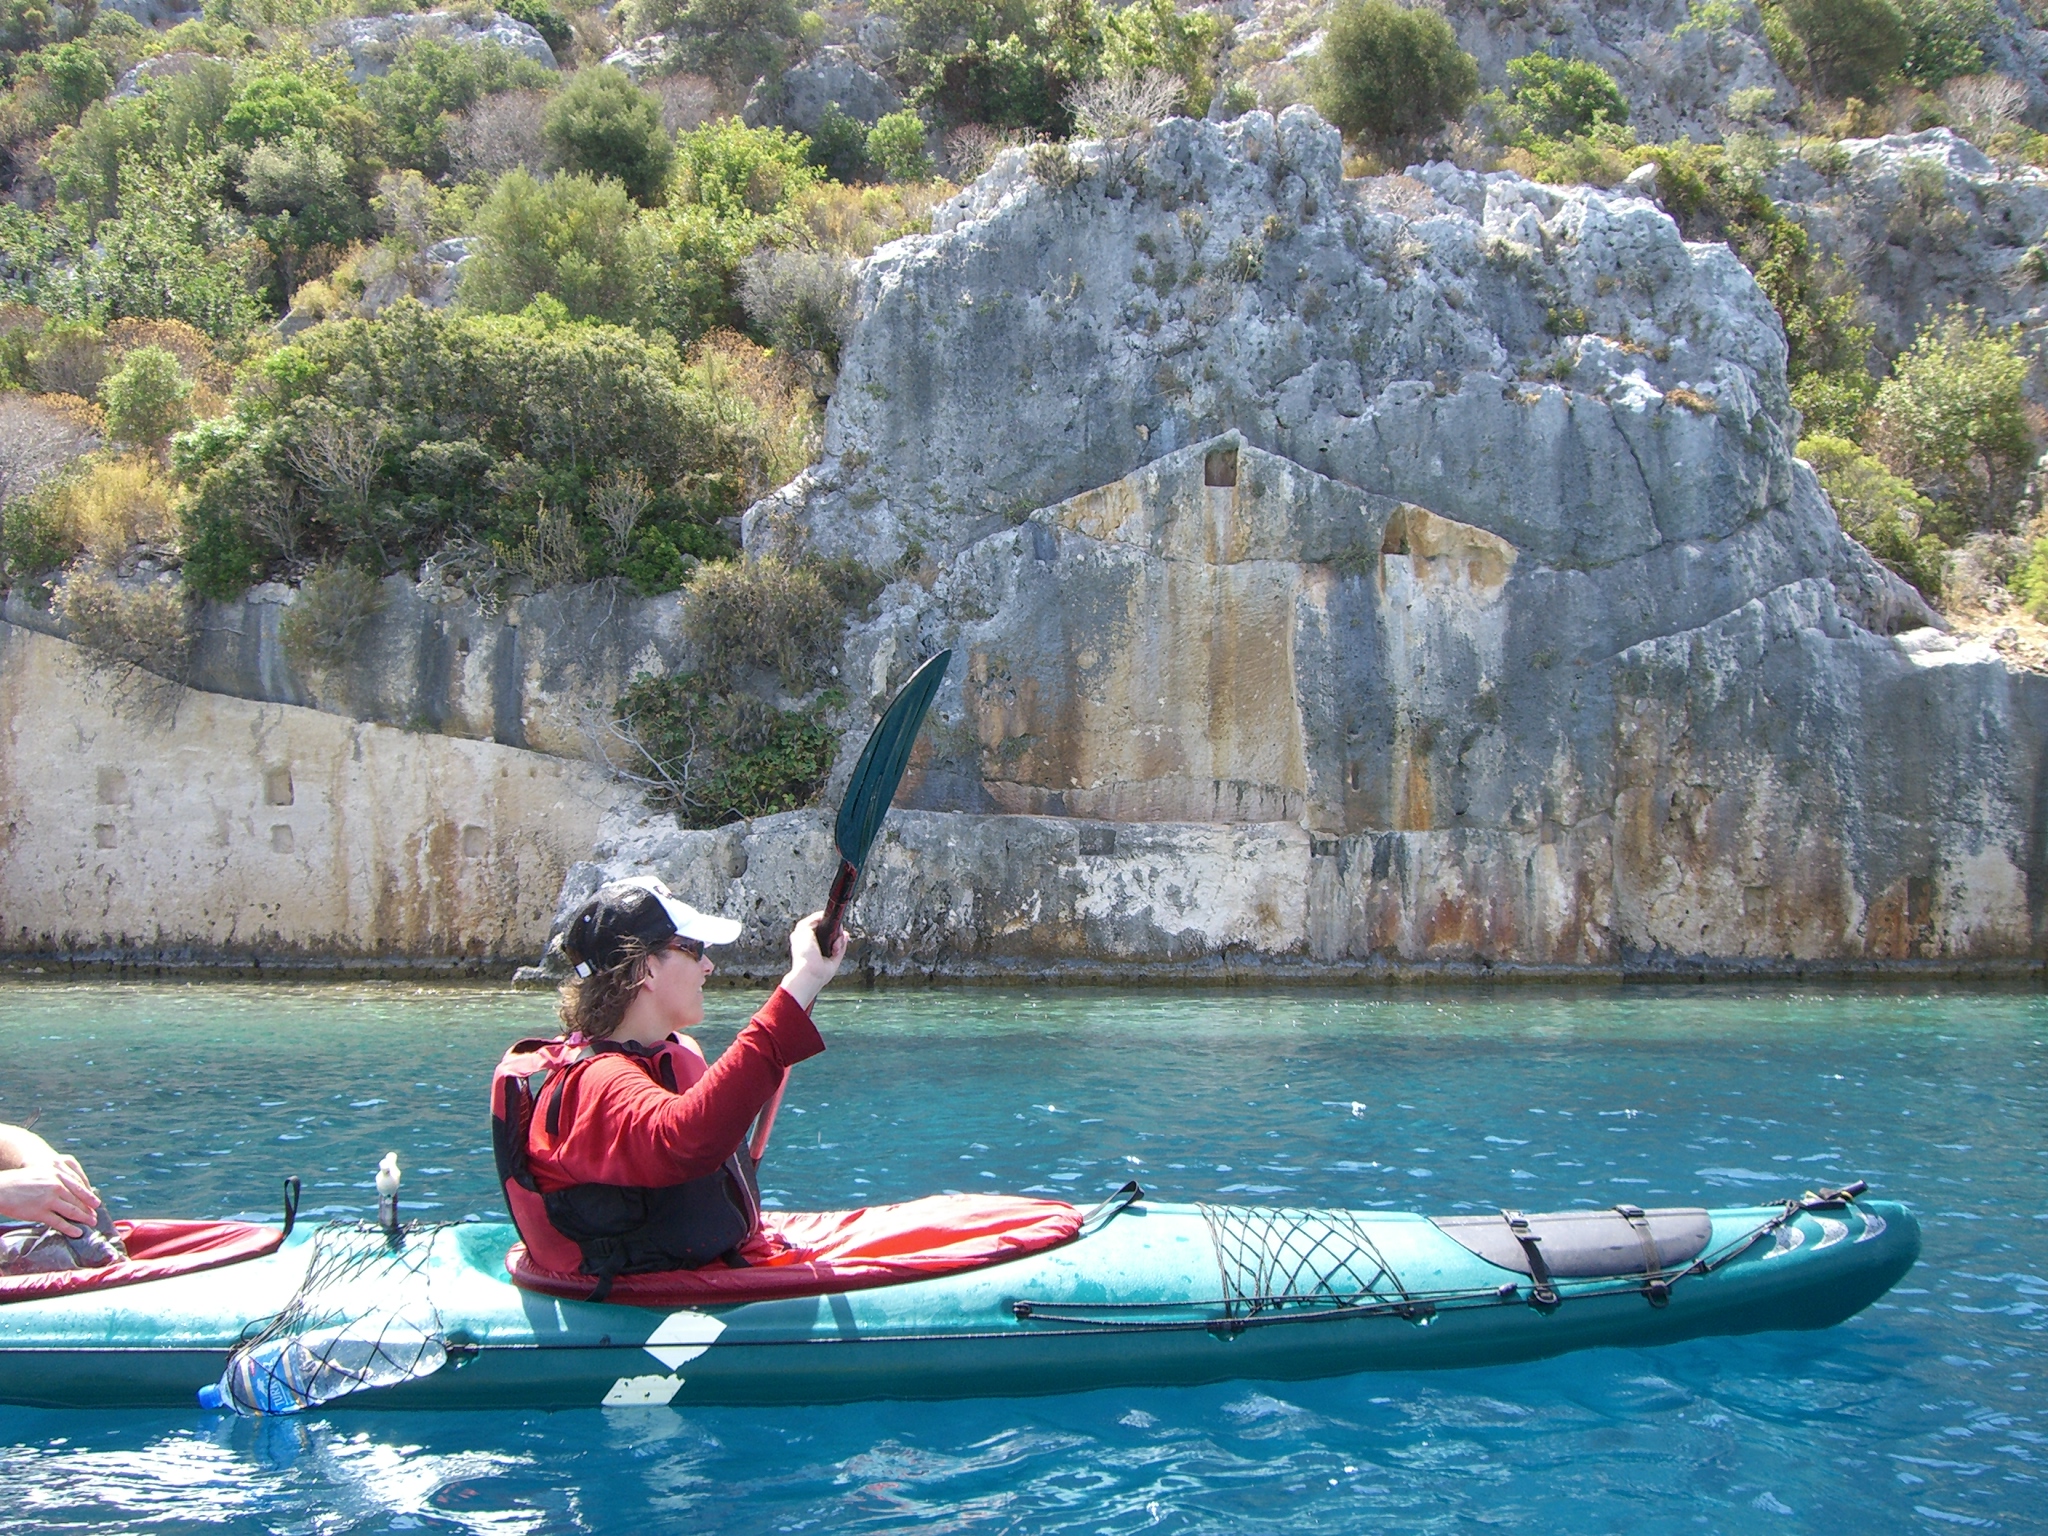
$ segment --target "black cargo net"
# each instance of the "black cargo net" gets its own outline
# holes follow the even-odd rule
[[[286,1306],[246,1336],[232,1351],[222,1382],[224,1405],[243,1413],[289,1413],[368,1388],[388,1386],[434,1373],[446,1362],[446,1329],[431,1295],[429,1273],[436,1245],[452,1223],[407,1226],[395,1238],[375,1222],[330,1223],[316,1232],[305,1277]]]
[[[1219,1263],[1226,1317],[1249,1316],[1280,1309],[1397,1305],[1410,1301],[1409,1293],[1353,1212],[1202,1205],[1197,1206],[1209,1226]]]

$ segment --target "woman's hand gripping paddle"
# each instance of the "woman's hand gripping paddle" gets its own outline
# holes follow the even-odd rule
[[[922,663],[893,699],[874,728],[853,770],[835,825],[835,842],[842,861],[816,930],[820,951],[829,956],[839,941],[844,916],[856,892],[865,861],[902,777],[918,730],[945,675],[952,652],[944,650]],[[757,1121],[748,1153],[757,1165],[762,1159],[783,1094],[780,1087]]]

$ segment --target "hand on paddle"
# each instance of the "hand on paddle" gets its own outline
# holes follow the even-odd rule
[[[828,955],[820,951],[816,928],[824,915],[822,910],[802,917],[791,931],[790,942],[792,966],[780,985],[808,1011],[823,988],[836,974],[846,954],[848,943],[847,935],[842,928],[832,952]]]
[[[38,1137],[17,1127],[0,1126],[0,1219],[37,1222],[51,1227],[68,1237],[78,1237],[93,1228],[101,1203],[77,1159],[57,1153]]]

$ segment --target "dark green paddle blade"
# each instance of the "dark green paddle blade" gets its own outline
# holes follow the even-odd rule
[[[835,840],[842,859],[857,870],[862,866],[896,792],[921,723],[947,671],[951,652],[946,649],[924,662],[899,691],[875,727],[853,771],[835,823]]]

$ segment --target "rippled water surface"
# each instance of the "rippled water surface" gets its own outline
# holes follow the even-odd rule
[[[2048,1358],[2042,1350],[2048,1264],[2044,1062],[2048,1001],[2036,993],[1625,990],[1577,993],[1117,993],[1067,990],[829,995],[819,1013],[831,1050],[797,1072],[764,1181],[771,1201],[826,1209],[951,1189],[1026,1190],[1092,1200],[1132,1175],[1161,1198],[1452,1210],[1634,1203],[1746,1204],[1860,1176],[1922,1216],[1923,1263],[1886,1302],[1824,1335],[1758,1335],[1477,1371],[1095,1393],[1064,1398],[807,1409],[410,1414],[355,1410],[253,1424],[200,1413],[58,1413],[0,1408],[0,1520],[9,1531],[486,1532],[804,1531],[1751,1531],[2048,1530]],[[0,989],[0,1119],[25,1120],[82,1158],[118,1214],[273,1216],[280,1179],[302,1174],[311,1213],[368,1214],[377,1156],[399,1149],[413,1217],[501,1216],[488,1147],[485,1082],[505,1043],[549,1027],[545,997],[396,987],[99,986]],[[723,1043],[749,1003],[716,994],[707,1050]]]

